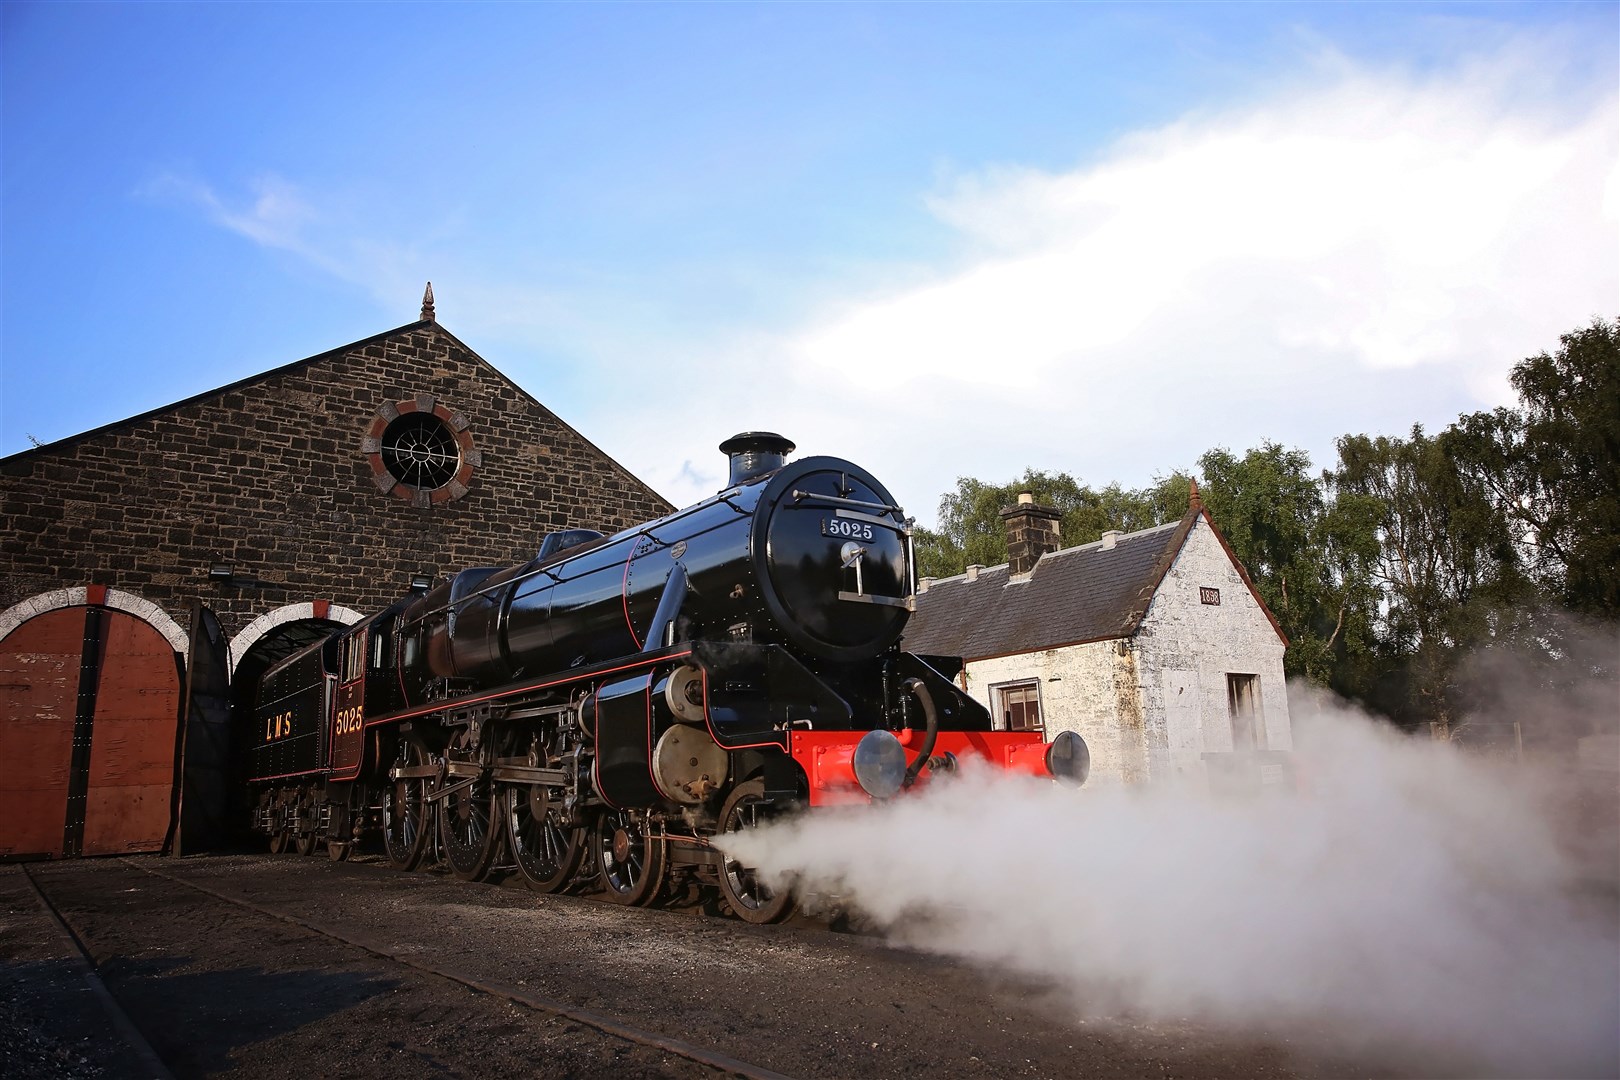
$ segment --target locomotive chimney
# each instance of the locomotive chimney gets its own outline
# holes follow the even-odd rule
[[[786,455],[795,449],[795,444],[781,435],[769,432],[745,432],[734,436],[719,445],[719,449],[729,457],[730,467],[728,486],[738,486],[754,478],[779,469],[786,463]]]

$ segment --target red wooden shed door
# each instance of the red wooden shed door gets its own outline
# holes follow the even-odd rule
[[[162,849],[170,822],[180,684],[173,648],[151,625],[113,609],[76,607],[51,611],[29,620],[0,642],[0,762],[5,762],[9,780],[0,790],[0,855],[104,854]]]

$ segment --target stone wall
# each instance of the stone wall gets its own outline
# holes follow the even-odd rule
[[[1206,520],[1199,518],[1155,596],[1136,637],[1146,743],[1155,779],[1181,774],[1201,778],[1206,774],[1203,754],[1231,752],[1234,747],[1228,700],[1228,674],[1251,674],[1259,677],[1259,713],[1264,726],[1266,749],[1285,752],[1293,747],[1282,661],[1285,645]],[[1219,604],[1203,603],[1200,589],[1218,589]]]
[[[0,611],[40,592],[95,584],[111,586],[153,602],[186,626],[192,598],[202,597],[230,636],[267,611],[318,598],[367,613],[404,594],[416,573],[442,574],[475,565],[506,566],[531,557],[545,533],[573,526],[615,531],[669,511],[668,503],[430,320],[410,325],[146,415],[0,460]],[[465,494],[440,502],[400,498],[379,486],[365,441],[379,413],[397,405],[446,410],[471,439]],[[210,582],[209,568],[231,566],[235,584]]]
[[[1033,679],[1038,683],[1041,713],[1047,740],[1064,730],[1072,730],[1084,737],[1091,755],[1091,783],[1110,784],[1138,780],[1142,770],[1134,663],[1129,662],[1130,653],[1121,639],[975,661],[966,667],[968,693],[990,710],[998,729],[1003,721],[996,713],[994,687]],[[1128,682],[1120,682],[1121,670],[1130,672]]]
[[[1205,753],[1230,753],[1234,748],[1227,696],[1227,674],[1253,674],[1259,677],[1259,710],[1267,750],[1286,751],[1293,747],[1282,662],[1284,644],[1206,520],[1198,518],[1134,636],[971,662],[966,669],[967,691],[995,714],[995,686],[1035,679],[1048,740],[1061,730],[1075,730],[1086,740],[1092,756],[1092,784],[1185,780],[1203,786],[1209,773]],[[1204,604],[1199,589],[1218,589],[1219,604]]]

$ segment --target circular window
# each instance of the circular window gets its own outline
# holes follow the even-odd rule
[[[445,406],[428,393],[383,406],[374,417],[362,445],[378,489],[424,506],[447,501],[466,495],[474,469],[482,464],[480,453],[474,448],[466,416]]]
[[[430,490],[445,486],[453,479],[460,464],[460,452],[452,432],[444,422],[432,414],[414,413],[400,416],[386,427],[381,442],[381,454],[384,468],[400,483]]]

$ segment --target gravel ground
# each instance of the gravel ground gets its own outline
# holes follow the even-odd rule
[[[365,943],[619,1020],[797,1077],[1116,1077],[1305,1078],[1395,1075],[1365,1062],[1326,1061],[1276,1045],[1235,1042],[1194,1026],[1067,1020],[1048,1008],[1040,988],[811,923],[766,929],[686,912],[625,909],[587,898],[533,896],[520,889],[460,883],[436,873],[399,874],[373,862],[253,855],[183,859],[82,860],[34,866],[31,870],[89,947],[108,987],[176,1076],[306,1077],[311,1075],[400,1076],[696,1077],[718,1075],[704,1067],[566,1019],[522,1008],[235,906],[141,869],[144,865],[308,921]],[[45,918],[13,867],[0,867],[0,956],[6,963],[0,989],[0,1061],[6,1076],[119,1076],[120,1051],[82,999],[70,1014],[57,1002],[72,995],[61,943],[30,922]]]
[[[119,1066],[126,1056],[126,1045],[110,1031],[101,1005],[87,980],[88,966],[45,911],[19,866],[0,866],[0,1075],[7,1077],[37,1077],[46,1080],[127,1076]]]

